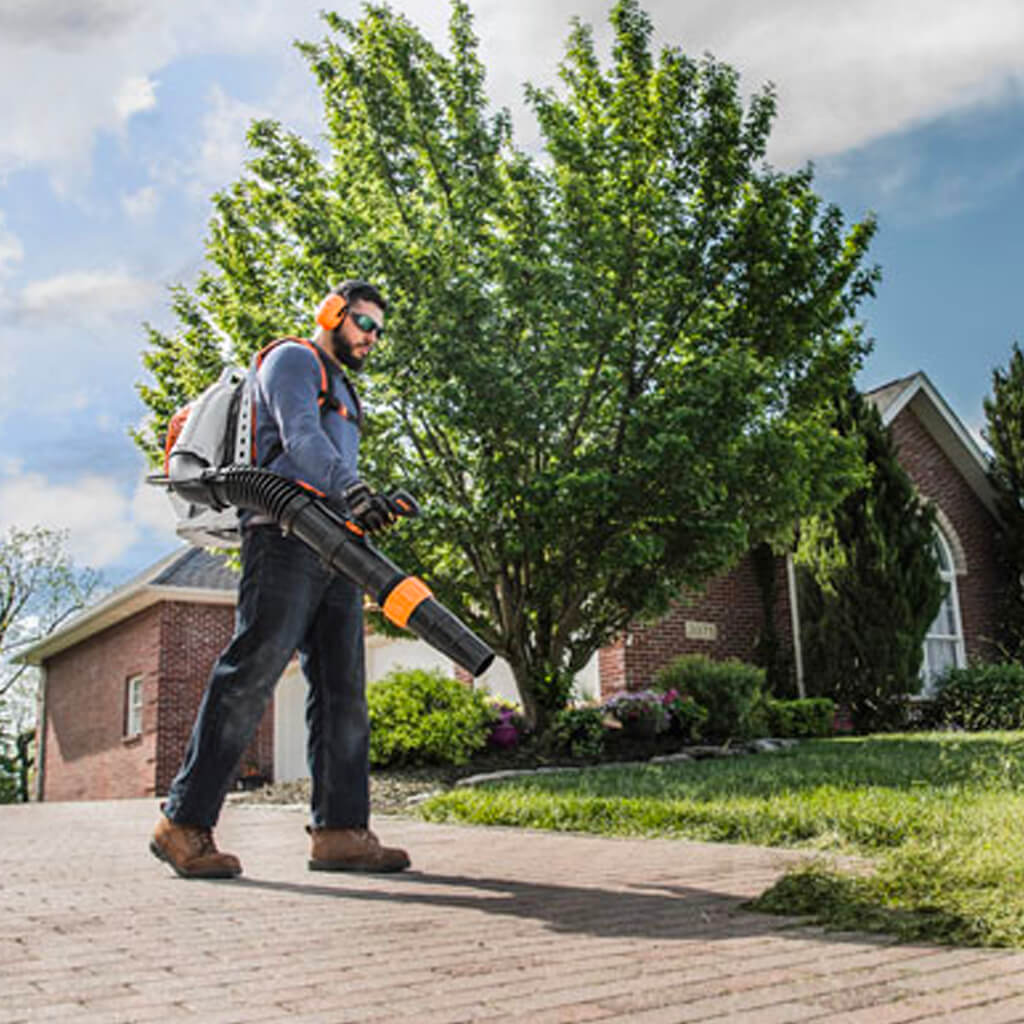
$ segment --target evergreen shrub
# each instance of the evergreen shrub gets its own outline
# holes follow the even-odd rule
[[[703,655],[684,655],[675,659],[657,673],[652,681],[652,687],[662,691],[674,690],[693,699],[707,711],[707,717],[699,727],[701,738],[716,741],[749,738],[754,726],[753,714],[765,681],[764,669],[733,658],[715,661]]]
[[[795,555],[804,665],[811,695],[829,697],[848,710],[857,733],[903,730],[908,722],[908,697],[919,692],[924,639],[942,603],[946,587],[939,575],[934,506],[925,503],[900,462],[897,445],[876,409],[852,388],[837,405],[835,427],[841,434],[863,438],[866,479],[829,511],[800,521],[798,547]]]
[[[835,704],[830,698],[813,698],[789,700],[779,700],[767,698],[764,705],[765,727],[769,736],[784,738],[824,738],[832,735],[835,715]]]
[[[929,719],[939,726],[950,726],[971,731],[1024,729],[1024,665],[1017,663],[979,662],[964,668],[949,669],[937,682],[937,689]]]
[[[370,762],[376,767],[434,764],[462,765],[486,745],[493,724],[493,712],[484,694],[436,670],[396,670],[368,687],[367,694],[371,727]]]

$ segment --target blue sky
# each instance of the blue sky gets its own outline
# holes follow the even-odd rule
[[[0,526],[41,524],[67,529],[77,563],[97,568],[116,584],[176,546],[167,498],[143,482],[145,468],[127,433],[145,413],[133,386],[142,378],[143,321],[170,327],[168,285],[191,282],[202,263],[210,193],[238,177],[244,158],[244,131],[253,117],[270,115],[312,138],[319,128],[319,96],[291,40],[321,38],[320,0],[222,0],[216,6],[189,0],[159,6],[139,0],[2,0],[0,20]],[[659,42],[712,53],[739,68],[746,90],[774,81],[781,106],[768,158],[784,169],[814,161],[817,192],[843,209],[849,222],[875,210],[881,226],[871,255],[885,274],[877,298],[861,308],[875,348],[860,379],[864,388],[922,369],[977,436],[993,367],[1005,364],[1014,340],[1024,341],[1024,289],[1021,285],[1024,230],[1024,5],[1017,0],[903,0],[900,4],[871,0],[647,0]],[[594,25],[599,45],[607,42],[607,4],[588,0],[471,0],[494,103],[512,108],[520,144],[536,146],[536,129],[521,103],[521,83],[550,84],[572,14]],[[395,0],[394,5],[443,46],[447,7],[432,0]],[[359,12],[348,0],[332,7],[350,18]]]

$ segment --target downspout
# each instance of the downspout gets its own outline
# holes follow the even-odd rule
[[[788,550],[785,557],[793,642],[794,663],[795,667],[797,692],[800,700],[806,697],[802,651],[800,620],[797,591],[795,570],[792,553]]]
[[[36,800],[41,803],[44,799],[44,783],[47,727],[47,705],[46,701],[48,672],[44,661],[39,667],[40,677],[37,702],[36,747],[36,768],[35,791]]]

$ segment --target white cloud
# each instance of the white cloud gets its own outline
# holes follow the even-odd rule
[[[140,188],[134,192],[123,195],[121,199],[121,207],[131,219],[138,221],[153,216],[160,204],[160,196],[155,186],[148,185]]]
[[[21,292],[18,307],[20,314],[29,316],[50,315],[56,308],[79,316],[86,315],[103,316],[147,307],[158,293],[157,284],[120,270],[73,271],[27,284]]]
[[[122,121],[112,97],[120,97],[122,105],[143,102],[142,92],[125,92],[125,82],[148,80],[149,74],[174,56],[175,47],[157,13],[138,3],[88,3],[60,0],[55,4],[0,5],[0,94],[10,98],[4,109],[4,129],[0,139],[0,174],[39,164],[52,174],[58,187],[68,185],[88,170],[97,132],[116,130]]]
[[[156,537],[169,545],[179,541],[175,532],[176,519],[171,501],[165,489],[147,483],[143,480],[138,485],[132,497],[130,509],[131,518],[134,523],[155,532]]]
[[[119,120],[126,121],[134,115],[156,107],[155,82],[146,76],[135,75],[128,77],[122,81],[114,97],[114,107]]]
[[[81,412],[88,408],[92,402],[92,398],[88,390],[80,388],[61,397],[60,402],[61,406],[71,412]]]
[[[897,5],[888,0],[782,0],[687,0],[640,0],[653,22],[655,47],[672,44],[695,58],[707,52],[739,69],[747,94],[770,81],[777,86],[780,115],[772,135],[770,159],[786,166],[840,152],[949,112],[997,99],[1024,80],[1024,5],[1017,0],[905,0]],[[498,103],[520,109],[520,82],[556,85],[555,67],[562,55],[572,13],[593,26],[599,54],[607,62],[609,4],[595,0],[530,0],[512,6],[498,0],[480,0],[472,5],[492,93]]]
[[[278,77],[283,62],[299,63],[290,46],[292,39],[318,35],[320,0],[296,0],[286,5],[267,0],[228,0],[212,6],[204,0],[184,0],[170,5],[146,4],[138,0],[50,0],[44,5],[27,0],[8,0],[0,5],[0,94],[13,98],[4,109],[4,128],[0,136],[0,177],[21,167],[40,166],[48,172],[58,192],[68,191],[90,168],[93,149],[99,133],[117,131],[132,114],[152,109],[156,101],[154,86],[162,69],[185,57],[240,54],[267,57],[267,76]]]
[[[14,265],[22,262],[24,251],[20,239],[12,232],[5,227],[5,214],[0,210],[0,277],[7,275],[13,270]]]
[[[1024,6],[1012,0],[992,0],[966,5],[956,0],[910,0],[896,5],[884,0],[862,0],[857,4],[803,0],[761,6],[755,16],[743,19],[748,6],[735,0],[707,9],[700,44],[741,68],[748,89],[770,79],[778,86],[780,114],[769,155],[780,163],[791,164],[840,152],[947,113],[1001,98],[1024,74]]]
[[[24,251],[20,238],[5,227],[5,214],[0,210],[0,317],[6,317],[12,302],[12,298],[6,286],[5,279],[12,276],[17,266],[23,261]],[[0,386],[10,373],[10,367],[0,366]]]
[[[139,538],[139,527],[132,521],[130,506],[113,479],[94,474],[84,475],[72,484],[53,484],[40,474],[31,473],[0,481],[0,533],[12,526],[28,527],[38,525],[52,529],[68,531],[68,551],[79,565],[100,568],[113,563]]]
[[[202,121],[202,137],[197,158],[191,169],[190,190],[204,200],[213,191],[223,187],[239,175],[247,155],[245,134],[252,119],[267,115],[267,111],[234,99],[217,86],[210,92],[210,108]]]
[[[657,46],[667,42],[695,55],[708,51],[740,68],[748,91],[771,79],[778,85],[781,114],[773,139],[772,158],[786,164],[836,153],[952,110],[999,97],[1024,78],[1024,5],[1017,0],[908,0],[896,5],[887,0],[777,0],[687,0],[648,0],[642,5],[654,22]],[[180,58],[213,54],[267,57],[267,72],[276,78],[269,112],[286,119],[303,111],[292,103],[299,91],[277,86],[290,76],[311,76],[290,48],[291,39],[318,39],[326,33],[317,16],[321,1],[226,0],[212,7],[203,0],[187,0],[171,5],[146,5],[134,0],[56,0],[41,7],[25,1],[0,8],[0,91],[19,100],[7,106],[0,146],[0,172],[36,162],[70,178],[69,168],[87,166],[97,132],[117,129],[120,118],[153,106],[155,75]],[[494,102],[522,112],[522,82],[553,83],[572,14],[594,25],[599,42],[607,42],[609,0],[523,0],[513,6],[501,0],[474,0],[475,24]],[[238,135],[222,131],[233,116],[247,112],[222,94],[208,122],[201,163],[210,175],[221,175],[238,155]],[[447,6],[432,0],[397,0],[395,5],[436,42],[444,44]],[[348,17],[359,16],[355,3],[343,2],[337,8]]]
[[[36,525],[68,532],[68,550],[78,565],[100,569],[115,564],[134,543],[144,540],[155,545],[171,547],[181,542],[174,532],[175,518],[170,501],[165,491],[140,479],[132,495],[126,496],[116,479],[93,473],[81,476],[72,483],[53,484],[41,473],[22,473],[20,463],[9,460],[1,468],[12,471],[6,478],[0,478],[0,534],[12,526],[25,528]]]
[[[74,51],[90,45],[93,39],[107,39],[121,31],[134,20],[142,5],[140,0],[91,0],[87,3],[77,0],[47,0],[45,6],[31,0],[8,0],[0,9],[0,35],[22,44],[43,44],[61,51]]]

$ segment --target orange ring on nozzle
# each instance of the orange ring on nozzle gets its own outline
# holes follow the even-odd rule
[[[419,578],[412,576],[408,576],[395,586],[385,600],[382,606],[382,610],[386,617],[397,626],[405,628],[412,614],[423,601],[433,597],[431,590]]]

